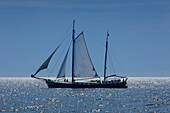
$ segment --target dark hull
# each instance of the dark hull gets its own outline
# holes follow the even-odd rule
[[[115,84],[101,84],[103,83],[99,84],[79,84],[75,83],[77,84],[73,83],[58,83],[51,81],[46,81],[47,84],[49,88],[127,88],[126,83],[126,82],[119,83]]]

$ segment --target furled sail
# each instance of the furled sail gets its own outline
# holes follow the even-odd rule
[[[63,61],[57,76],[57,78],[60,78],[65,77],[65,73],[66,67],[67,58],[70,47],[69,47]]]
[[[85,41],[83,32],[82,32],[75,38],[75,42],[74,45],[75,43],[74,54],[74,77],[98,77],[98,76],[95,69],[93,65],[90,57],[87,48]]]
[[[50,61],[52,57],[57,50],[60,46],[61,44],[53,51],[53,52],[45,61],[39,68],[34,75],[35,75],[40,71],[47,68]]]

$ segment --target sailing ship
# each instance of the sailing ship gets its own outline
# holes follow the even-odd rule
[[[37,73],[38,73],[42,70],[47,68],[49,63],[51,59],[55,53],[60,47],[61,43],[53,52],[38,69],[35,73],[30,76],[33,78],[43,80],[45,81],[49,88],[127,88],[127,77],[117,76],[119,75],[114,74],[107,76],[106,75],[107,56],[108,46],[108,41],[109,33],[107,32],[105,51],[104,66],[104,79],[103,79],[99,76],[98,75],[95,69],[89,54],[85,40],[84,35],[84,34],[82,31],[75,39],[75,20],[73,20],[72,40],[72,71],[71,69],[72,73],[71,80],[66,79],[65,73],[66,69],[66,65],[69,49],[67,51],[56,78],[56,80],[49,79],[40,77],[36,77]]]

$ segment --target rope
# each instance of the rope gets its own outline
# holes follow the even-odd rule
[[[111,66],[110,65],[111,69],[112,71],[113,69],[113,73],[116,73],[114,66],[114,64],[111,56],[110,51],[108,51],[109,55],[109,60],[110,58],[111,64],[109,61],[109,63]]]
[[[55,64],[54,65],[54,66],[48,76],[49,77],[52,73],[54,70],[54,69],[58,63],[60,59],[64,52],[62,52],[58,58]],[[67,46],[65,46],[63,50],[64,51],[65,50]],[[71,45],[71,41],[70,44],[68,45]],[[68,39],[68,41],[69,41],[69,40]],[[54,77],[54,76],[53,75],[53,77]]]
[[[69,30],[70,30],[71,27],[71,23],[70,26],[67,28],[66,33],[63,35],[62,39],[60,40],[60,45],[62,45],[64,43],[67,38],[69,34],[68,33]],[[59,57],[52,70],[51,70],[51,72],[48,74],[48,78],[51,74],[52,73],[60,58],[61,58],[62,54]],[[67,47],[65,46],[64,50]],[[65,37],[65,38],[64,38]],[[64,38],[64,39],[63,38]],[[63,39],[63,40],[62,39]],[[63,53],[63,52],[62,52]]]
[[[97,38],[95,37],[97,36],[95,36],[87,30],[86,29],[87,34],[88,34],[92,37],[94,37],[91,39],[95,39],[102,47],[106,47],[105,46],[101,40]]]
[[[125,76],[125,73],[123,69],[118,60],[115,54],[113,52],[113,55],[115,58],[118,64],[120,69]],[[108,51],[109,51],[109,50],[108,49]],[[112,51],[113,51],[113,50],[112,49]]]
[[[70,31],[72,24],[70,24],[70,26],[67,28],[66,33],[61,37],[61,40],[59,41],[62,44],[67,39],[68,33]],[[67,35],[67,36],[66,36]],[[65,38],[64,37],[65,37]],[[63,38],[64,38],[64,39]],[[62,40],[63,39],[63,40]],[[57,42],[57,41],[56,42]]]

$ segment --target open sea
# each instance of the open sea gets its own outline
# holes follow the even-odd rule
[[[25,113],[23,112],[32,113],[49,113],[47,112],[54,113],[73,113],[87,112],[112,113],[118,113],[116,112],[125,113],[170,113],[170,77],[130,77],[128,80],[128,88],[126,89],[74,89],[68,88],[64,89],[60,88],[49,89],[45,83],[31,78],[21,78],[18,77],[14,78],[0,78],[0,112],[7,112],[11,113],[14,112]]]

